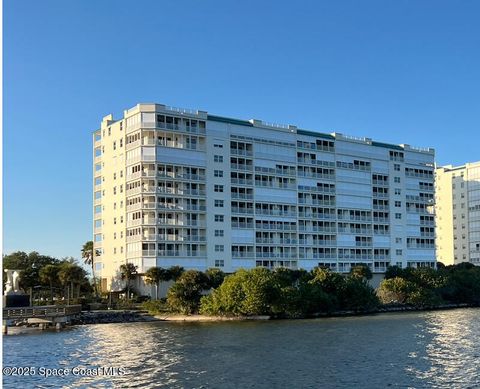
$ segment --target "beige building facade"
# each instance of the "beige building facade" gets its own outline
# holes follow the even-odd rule
[[[109,114],[93,134],[94,167],[93,214],[94,246],[99,255],[95,256],[94,267],[104,290],[121,290],[124,284],[119,277],[119,266],[125,263],[133,263],[141,274],[153,266],[166,268],[176,265],[189,269],[204,270],[215,267],[229,273],[241,268],[278,267],[311,269],[317,266],[324,266],[341,273],[348,273],[355,264],[366,263],[374,273],[383,273],[388,266],[413,267],[435,267],[433,198],[434,182],[434,149],[378,142],[366,137],[353,137],[338,133],[323,133],[301,129],[296,126],[270,123],[255,119],[245,120],[213,115],[203,111],[174,108],[159,104],[138,104],[116,120]],[[150,293],[138,278],[136,288],[141,288],[144,295]]]
[[[437,260],[447,265],[469,262],[475,265],[480,265],[480,162],[475,162],[456,167],[451,166],[437,167],[435,181],[436,247]]]

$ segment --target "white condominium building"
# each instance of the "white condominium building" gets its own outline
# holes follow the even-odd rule
[[[438,261],[447,265],[468,262],[480,266],[480,162],[464,164],[458,167],[448,166],[437,168],[435,185],[436,189],[436,249]]]
[[[94,244],[99,253],[95,258],[95,268],[104,289],[115,288],[119,266],[127,262],[135,264],[141,273],[153,266],[168,267],[175,265],[201,270],[216,267],[226,272],[259,266],[270,268],[281,267],[311,269],[317,266],[326,266],[338,272],[348,272],[353,265],[364,262],[375,272],[384,272],[388,265],[409,266],[435,266],[434,217],[433,208],[434,186],[434,150],[382,143],[366,138],[356,138],[337,133],[328,134],[303,130],[291,125],[278,125],[256,120],[239,120],[209,114],[203,111],[184,110],[157,104],[140,104],[124,112],[124,118],[115,121],[111,114],[103,119],[100,129],[94,132]]]

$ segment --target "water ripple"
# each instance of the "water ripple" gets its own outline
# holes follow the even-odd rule
[[[4,337],[4,366],[26,366],[93,370],[101,367],[127,370],[125,375],[93,375],[57,377],[4,377],[4,388],[171,388],[235,388],[310,387],[335,388],[471,388],[480,387],[480,345],[476,340],[480,335],[480,310],[464,309],[423,313],[390,314],[364,317],[314,320],[230,323],[138,323],[80,326],[60,332],[50,331],[42,332],[32,331]]]

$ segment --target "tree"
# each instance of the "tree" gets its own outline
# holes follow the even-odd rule
[[[3,256],[3,269],[16,269],[21,270],[20,274],[19,283],[20,287],[24,292],[28,292],[28,289],[40,285],[41,281],[40,280],[39,272],[41,268],[49,264],[60,264],[59,260],[53,257],[42,255],[34,251],[27,254],[24,252],[19,251]]]
[[[159,286],[162,281],[167,281],[171,279],[170,277],[171,277],[170,273],[166,269],[159,267],[150,267],[145,274],[145,282],[150,285],[155,285],[156,289],[156,291],[155,298],[158,299],[158,292]]]
[[[170,276],[169,280],[170,279],[176,281],[184,272],[185,271],[183,267],[179,266],[173,266],[168,269]]]
[[[95,296],[98,296],[97,286],[94,267],[94,252],[96,256],[97,254],[96,250],[95,252],[94,250],[94,246],[93,241],[87,241],[83,246],[81,251],[81,255],[84,260],[84,264],[91,266],[92,275],[93,281],[94,286]]]
[[[340,274],[332,271],[327,268],[317,267],[312,270],[312,275],[313,277],[310,281],[310,283],[316,283],[320,285],[324,291],[331,294],[338,295],[345,286],[345,281],[344,277]]]
[[[74,298],[75,293],[74,292],[76,285],[77,289],[77,297],[81,297],[80,296],[81,287],[89,284],[86,271],[81,267],[74,263],[68,262],[64,262],[59,265],[58,277],[61,283],[67,290],[68,287],[68,294],[69,298]]]
[[[205,273],[194,270],[189,270],[184,272],[170,288],[167,297],[167,305],[173,310],[185,314],[190,314],[198,311],[199,306],[202,295],[202,291],[209,288],[209,280]]]
[[[397,277],[403,277],[404,273],[402,268],[398,266],[394,265],[395,266],[388,266],[386,270],[384,278],[387,279],[391,279]]]
[[[350,271],[350,275],[355,278],[368,280],[372,279],[372,273],[368,265],[362,263],[352,267]]]
[[[211,269],[207,269],[205,273],[208,279],[210,288],[216,289],[217,288],[223,283],[225,276],[226,276],[224,272],[217,268],[209,268]]]
[[[50,264],[41,268],[39,272],[40,281],[49,285],[50,289],[50,294],[51,300],[53,303],[54,294],[53,292],[54,284],[58,284],[59,280],[58,274],[60,269],[59,265],[54,265]]]
[[[225,315],[229,316],[270,314],[272,311],[272,304],[278,300],[279,290],[277,286],[272,272],[264,268],[255,268],[250,270],[246,270],[242,269],[233,274],[226,277],[223,283],[208,296],[202,298],[201,305],[201,312],[213,315]]]
[[[120,269],[120,275],[122,280],[126,281],[127,295],[127,299],[131,298],[130,297],[130,281],[134,280],[138,274],[137,269],[138,267],[133,264],[133,263],[125,263],[127,264],[122,264],[119,269]]]
[[[381,282],[377,291],[377,294],[380,300],[383,304],[396,303],[402,304],[406,302],[409,296],[416,288],[414,284],[400,277],[394,277],[396,278],[385,279]]]
[[[361,277],[357,274],[348,276],[345,280],[345,284],[340,297],[342,308],[357,311],[368,311],[376,308],[379,304],[379,300],[373,287],[372,288],[364,276]]]

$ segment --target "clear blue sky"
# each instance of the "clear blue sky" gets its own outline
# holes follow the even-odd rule
[[[348,1],[220,1],[4,0],[4,252],[36,250],[44,254],[79,257],[82,244],[91,238],[92,172],[91,132],[97,128],[103,116],[112,112],[115,117],[138,102],[156,102],[181,107],[203,109],[215,114],[248,119],[252,117],[324,132],[335,131],[389,142],[435,147],[439,164],[459,164],[480,159],[480,2],[475,0],[449,1],[356,0]]]

